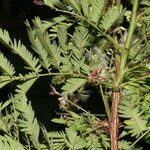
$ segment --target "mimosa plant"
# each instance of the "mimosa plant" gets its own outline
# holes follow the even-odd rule
[[[59,14],[47,20],[42,20],[37,16],[32,22],[26,21],[26,24],[30,42],[33,51],[29,51],[20,41],[10,39],[9,33],[5,30],[0,29],[0,41],[14,53],[22,59],[24,63],[23,67],[26,73],[18,72],[15,67],[6,57],[1,51],[0,54],[0,89],[12,82],[17,86],[13,95],[8,93],[10,98],[4,103],[0,103],[1,118],[0,119],[0,128],[1,132],[0,139],[0,148],[10,150],[38,149],[59,150],[65,149],[72,150],[99,150],[104,149],[119,150],[138,150],[142,148],[142,145],[138,144],[139,141],[150,142],[150,96],[149,92],[150,70],[150,62],[149,58],[150,54],[150,4],[149,0],[131,0],[132,10],[127,10],[120,0],[113,1],[99,0],[51,0],[35,1],[35,3],[41,5],[45,5]],[[52,95],[57,95],[60,109],[60,118],[53,118],[53,122],[61,124],[66,128],[62,131],[48,132],[45,127],[40,126],[39,122],[35,116],[30,101],[28,101],[27,93],[35,82],[41,77],[48,77],[52,78],[50,93]],[[98,117],[81,107],[81,100],[89,101],[89,94],[86,88],[89,84],[99,89],[106,113],[103,117]],[[57,89],[58,85],[62,88]]]

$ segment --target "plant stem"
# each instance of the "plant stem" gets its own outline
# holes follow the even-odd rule
[[[108,119],[110,120],[111,116],[109,115],[111,114],[110,111],[108,100],[108,98],[107,100],[105,96],[101,85],[99,85],[100,87],[100,91],[104,105]]]
[[[119,123],[118,114],[118,107],[121,95],[120,97],[120,91],[118,92],[113,92],[112,97],[112,106],[111,115],[110,128],[110,132],[111,146],[111,150],[118,150],[118,127]]]
[[[130,24],[128,33],[125,44],[124,49],[121,54],[120,70],[117,76],[116,82],[115,85],[117,87],[121,85],[126,71],[126,65],[128,56],[129,50],[131,46],[133,34],[136,26],[137,18],[137,12],[138,4],[139,0],[134,0],[133,3],[133,8],[131,18],[131,22]]]
[[[117,85],[118,83],[118,85],[122,83],[126,70],[125,67],[126,69],[126,65],[128,56],[129,50],[131,47],[132,39],[134,31],[136,26],[137,18],[137,12],[138,4],[139,0],[134,0],[133,3],[133,8],[131,18],[131,22],[129,28],[128,34],[126,40],[124,48],[124,52],[123,50],[121,57],[120,72],[118,76],[119,77],[118,80]]]
[[[49,76],[64,75],[71,75],[75,77],[79,77],[84,78],[86,79],[87,77],[86,76],[73,73],[46,73],[44,74],[35,74],[29,75],[31,74],[26,74],[23,76],[24,75],[18,76],[13,76],[9,78],[7,78],[4,80],[0,81],[0,83],[5,82],[10,82],[18,80],[24,80],[36,78]]]
[[[133,2],[133,6],[131,18],[131,22],[130,24],[128,33],[124,48],[124,49],[121,53],[120,57],[120,61],[118,65],[118,62],[116,68],[117,70],[115,76],[114,86],[114,90],[112,94],[112,105],[110,125],[110,130],[111,146],[111,150],[118,150],[118,129],[119,123],[118,112],[118,108],[121,97],[121,94],[120,89],[125,76],[127,70],[126,65],[129,52],[129,50],[131,46],[132,39],[136,24],[137,18],[137,12],[138,4],[139,0],[134,0]]]
[[[68,102],[72,105],[76,107],[78,109],[84,112],[85,113],[89,113],[87,111],[78,105],[74,103],[70,100],[65,100]]]
[[[134,0],[133,4],[133,8],[131,16],[131,22],[129,28],[128,34],[126,39],[125,46],[125,47],[128,51],[131,45],[133,34],[136,26],[137,20],[137,12],[138,4],[139,0]]]

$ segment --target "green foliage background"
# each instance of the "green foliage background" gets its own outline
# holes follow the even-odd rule
[[[32,22],[26,21],[27,29],[32,51],[28,50],[26,46],[22,44],[20,40],[11,39],[8,32],[0,28],[0,40],[4,45],[8,47],[13,54],[19,56],[24,63],[23,72],[19,72],[10,60],[0,51],[0,89],[13,82],[16,86],[14,93],[9,93],[9,99],[0,103],[0,128],[1,132],[0,139],[0,145],[1,149],[12,150],[37,149],[60,150],[64,149],[73,150],[83,149],[91,150],[110,149],[109,126],[111,96],[111,92],[115,87],[114,79],[115,73],[115,67],[114,63],[116,59],[116,54],[120,56],[123,52],[128,30],[124,25],[124,20],[130,22],[131,12],[122,5],[109,4],[106,0],[64,0],[63,3],[58,0],[44,0],[43,4],[60,13],[60,15],[49,20],[42,20],[37,16]],[[121,85],[122,97],[119,107],[120,124],[119,141],[119,149],[123,150],[130,149],[141,149],[143,146],[137,143],[142,140],[146,143],[150,143],[150,115],[149,111],[150,107],[149,81],[150,73],[150,63],[149,59],[150,51],[150,26],[149,22],[150,14],[150,2],[147,0],[141,0],[139,6],[136,29],[129,52],[125,76]],[[27,93],[35,82],[42,77],[48,77],[52,78],[51,87],[51,94],[57,95],[60,109],[60,118],[55,118],[51,121],[64,125],[65,129],[60,131],[49,132],[40,124],[35,115],[31,105],[30,97],[27,96]],[[99,89],[106,110],[106,114],[102,114],[98,117],[80,107],[80,100],[89,101],[89,92],[85,90],[89,84]],[[59,85],[62,89],[55,89]]]

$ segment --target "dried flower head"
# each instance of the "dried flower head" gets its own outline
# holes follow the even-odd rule
[[[106,77],[105,73],[106,73],[105,69],[101,68],[97,68],[99,69],[92,70],[89,74],[88,76],[89,80],[94,81],[100,81],[101,82],[105,80],[105,75]]]

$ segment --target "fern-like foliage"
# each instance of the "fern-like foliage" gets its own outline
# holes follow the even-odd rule
[[[59,150],[64,149],[65,145],[64,139],[63,136],[64,138],[64,133],[62,132],[53,132],[55,131],[51,132],[47,132],[46,129],[43,129],[43,134],[45,139],[48,144],[49,149],[52,149],[57,150],[58,149]]]
[[[15,74],[15,70],[13,66],[9,61],[3,54],[3,53],[0,52],[0,61],[1,59],[0,64],[0,68],[2,72],[2,75],[0,75],[0,88],[1,88],[10,82],[12,81],[10,81],[10,77],[11,77]],[[7,81],[4,81],[5,80]]]
[[[109,106],[112,90],[116,84],[115,80],[120,76],[115,76],[123,65],[123,75],[120,80],[122,80],[119,85],[120,93],[122,97],[119,107],[119,116],[122,122],[120,126],[123,131],[118,140],[118,145],[120,150],[131,149],[140,150],[140,148],[135,146],[139,140],[143,139],[148,143],[150,138],[150,116],[149,112],[150,106],[149,83],[149,46],[149,33],[150,29],[149,18],[149,0],[140,0],[139,13],[137,13],[137,27],[135,27],[135,35],[131,42],[131,47],[128,51],[126,67],[124,69],[124,60],[122,56],[125,46],[124,46],[128,30],[121,21],[123,20],[125,10],[123,5],[116,5],[104,0],[44,0],[40,3],[62,14],[57,17],[53,17],[46,21],[37,17],[31,22],[26,21],[27,30],[30,42],[30,48],[33,50],[28,50],[24,44],[19,40],[11,40],[9,34],[6,30],[0,29],[0,42],[10,49],[10,51],[19,56],[24,63],[23,72],[19,72],[14,64],[5,53],[0,52],[0,89],[12,82],[15,89],[6,102],[0,102],[0,130],[2,133],[0,136],[0,149],[13,150],[35,149],[39,150],[43,149],[52,150],[102,150],[111,148],[109,134],[109,119],[105,115],[98,117],[88,112],[78,105],[80,99],[88,99],[90,94],[86,89],[89,84],[95,87],[99,90],[105,105],[106,112],[109,113]],[[64,130],[56,131],[48,131],[44,127],[40,128],[39,122],[36,117],[28,97],[27,93],[38,78],[48,76],[51,80],[51,86],[52,90],[50,94],[59,96],[58,100],[61,111],[60,118],[54,118],[51,122],[63,125]],[[124,139],[131,139],[136,141],[130,142]],[[56,84],[59,85],[59,90],[55,89]]]
[[[4,136],[0,136],[0,145],[1,149],[6,150],[24,150],[26,149],[22,146],[24,145],[19,144],[21,143],[19,142],[14,139],[13,139],[10,137],[6,135]]]
[[[44,3],[46,5],[52,8],[58,8],[66,13],[69,11],[67,10],[74,12],[71,14],[79,19],[82,14],[83,11],[83,19],[89,22],[94,23],[99,26],[102,30],[106,31],[119,19],[123,16],[123,11],[121,6],[113,6],[108,9],[108,11],[105,10],[105,7],[107,3],[107,1],[103,0],[91,0],[93,1],[85,0],[78,1],[74,0],[66,0],[66,7],[61,7],[61,9],[58,5],[60,4],[60,1],[59,0],[55,1],[45,0]],[[105,16],[104,14],[105,11]]]
[[[8,76],[4,75],[6,76],[2,75],[0,77],[0,89],[6,85],[11,82],[11,78],[12,77]]]
[[[51,42],[51,39],[50,41],[49,36],[47,32],[42,30],[39,29],[41,28],[36,28],[31,31],[30,29],[29,34],[30,38],[33,38],[34,37],[36,41],[39,40],[39,43],[43,43],[37,45],[37,42],[32,42],[33,45],[36,52],[38,53],[42,60],[42,62],[47,69],[49,68],[50,64],[54,65],[57,68],[59,68],[60,62],[60,47],[55,43],[57,42]],[[35,23],[34,21],[35,27],[37,26],[38,27],[39,25],[37,21]],[[31,41],[33,41],[32,39]],[[36,45],[34,44],[36,43]],[[31,34],[32,33],[34,34]],[[45,62],[46,61],[48,62]]]
[[[49,60],[48,59],[48,54],[41,43],[40,42],[38,38],[38,37],[35,36],[34,30],[28,29],[28,32],[29,38],[32,43],[32,47],[35,52],[38,53],[40,60],[40,64],[41,62],[42,66],[48,70],[50,66],[51,65]]]
[[[81,137],[77,135],[77,132],[71,129],[67,128],[66,131],[65,142],[68,148],[73,150],[74,149],[78,149],[76,150],[84,148],[86,145],[85,141],[84,140],[83,141]]]
[[[38,72],[40,71],[40,65],[38,65],[38,59],[34,57],[33,56],[26,48],[21,42],[19,39],[18,43],[16,40],[12,41],[9,36],[8,32],[5,29],[4,32],[1,28],[0,33],[1,41],[7,46],[15,53],[19,55],[25,62],[28,66],[29,67],[25,67],[33,71]]]
[[[98,122],[97,118],[96,118],[88,113],[86,113],[81,116],[73,112],[69,112],[70,114],[70,116],[68,116],[68,120],[66,123],[68,127],[65,131],[64,141],[67,147],[71,149],[73,149],[73,146],[77,148],[74,149],[80,149],[84,148],[89,150],[96,149],[107,149],[110,147],[108,135],[106,135],[103,129],[103,125],[101,129],[96,127],[96,125]],[[51,120],[58,123],[59,121],[55,119]],[[92,119],[92,123],[91,121]],[[94,134],[95,133],[97,134]]]
[[[14,105],[15,109],[18,111],[21,118],[20,120],[18,117],[18,125],[21,129],[20,130],[29,136],[34,145],[37,149],[40,149],[39,136],[39,125],[36,118],[35,119],[34,110],[33,112],[32,107],[30,101],[28,104],[28,100],[25,94],[29,89],[35,81],[37,79],[32,79],[20,85],[18,85],[18,89],[15,91],[19,94],[16,94],[14,98],[13,97]]]
[[[103,8],[104,10],[107,1],[103,0],[95,0],[91,1],[91,6],[93,6],[89,9],[91,9],[90,15],[91,21],[97,24],[99,22],[100,18],[103,14],[102,15],[103,11]]]
[[[0,61],[1,59],[0,64],[1,69],[3,72],[3,74],[5,74],[9,76],[11,76],[15,74],[15,71],[13,66],[1,52],[0,53]]]
[[[74,11],[80,14],[81,14],[81,9],[80,2],[75,0],[66,0],[66,3],[73,8]]]
[[[109,28],[110,29],[111,26],[114,25],[114,24],[118,19],[119,18],[121,17],[123,10],[122,12],[122,7],[114,6],[111,8],[110,8],[102,18],[100,25],[106,32]]]
[[[60,25],[62,24],[58,25],[57,32],[58,38],[60,45],[64,50],[68,48],[66,47],[67,45],[68,36],[67,35],[67,29],[68,27],[64,24]]]
[[[103,149],[102,145],[97,137],[98,136],[93,135],[89,135],[91,136],[87,137],[87,144],[88,150],[98,149],[101,150]]]
[[[86,79],[82,78],[72,78],[68,79],[66,83],[62,88],[62,90],[66,93],[72,93],[79,89],[81,87],[86,83]]]
[[[7,142],[10,146],[9,150],[10,149],[14,149],[17,144],[18,144],[18,148],[20,149],[19,143],[20,145],[18,134],[18,129],[14,129],[16,128],[20,128],[20,131],[25,135],[27,139],[26,140],[30,139],[35,147],[40,150],[41,148],[39,141],[39,134],[40,128],[37,120],[35,117],[34,112],[32,109],[31,102],[28,102],[26,95],[25,95],[30,88],[36,80],[36,78],[25,81],[21,84],[18,85],[16,91],[18,93],[13,96],[11,96],[9,100],[2,105],[1,106],[1,111],[4,111],[5,108],[12,103],[12,113],[10,114],[6,114],[6,116],[2,116],[0,120],[1,128],[2,131],[8,133],[12,130],[14,130],[14,134],[17,140],[18,137],[18,143],[14,141],[14,143],[9,143],[11,140],[8,136],[5,138],[6,142],[7,145]],[[13,140],[11,141],[13,142]]]
[[[136,136],[137,137],[141,135],[146,129],[147,131],[147,122],[148,121],[144,120],[144,116],[142,116],[142,110],[141,112],[140,107],[136,106],[135,101],[123,101],[120,106],[120,111],[119,109],[120,115],[121,117],[126,118],[130,118],[124,121],[125,125],[126,124],[125,128],[130,131],[128,132],[132,134],[132,136]]]
[[[143,133],[149,129],[148,121],[149,120],[145,119],[145,113],[147,113],[143,111],[146,110],[142,108],[140,103],[142,103],[139,101],[143,101],[141,96],[141,99],[137,99],[139,98],[140,91],[137,90],[136,87],[132,86],[127,86],[125,92],[125,98],[121,103],[119,108],[120,116],[120,117],[125,118],[124,124],[125,122],[125,127],[127,130],[131,135],[131,136],[135,136],[136,138],[143,134]]]
[[[81,49],[88,45],[89,40],[89,36],[88,31],[87,29],[81,26],[77,27],[73,35],[73,40],[75,44],[75,46],[79,49]],[[84,51],[79,52],[81,53]]]
[[[118,145],[119,143],[119,149],[124,150],[128,149],[129,150],[140,150],[142,148],[138,147],[131,147],[131,144],[133,143],[123,140],[121,141],[119,141]]]
[[[40,67],[42,66],[38,65],[38,59],[32,56],[34,55],[30,54],[32,53],[28,51],[24,45],[23,46],[19,40],[18,43],[15,39],[14,42],[11,42],[11,48],[13,49],[14,53],[17,53],[25,62],[29,67],[26,67],[26,68],[35,72],[39,72],[40,71]]]
[[[40,149],[40,146],[38,138],[39,136],[39,125],[36,118],[34,117],[34,113],[31,106],[31,104],[30,102],[27,106],[27,100],[25,96],[23,95],[17,95],[17,98],[14,98],[18,101],[16,102],[15,103],[15,108],[16,108],[18,112],[19,110],[20,115],[22,118],[23,119],[18,119],[18,125],[21,129],[20,130],[26,134],[29,135],[30,138],[34,145],[37,149]]]

